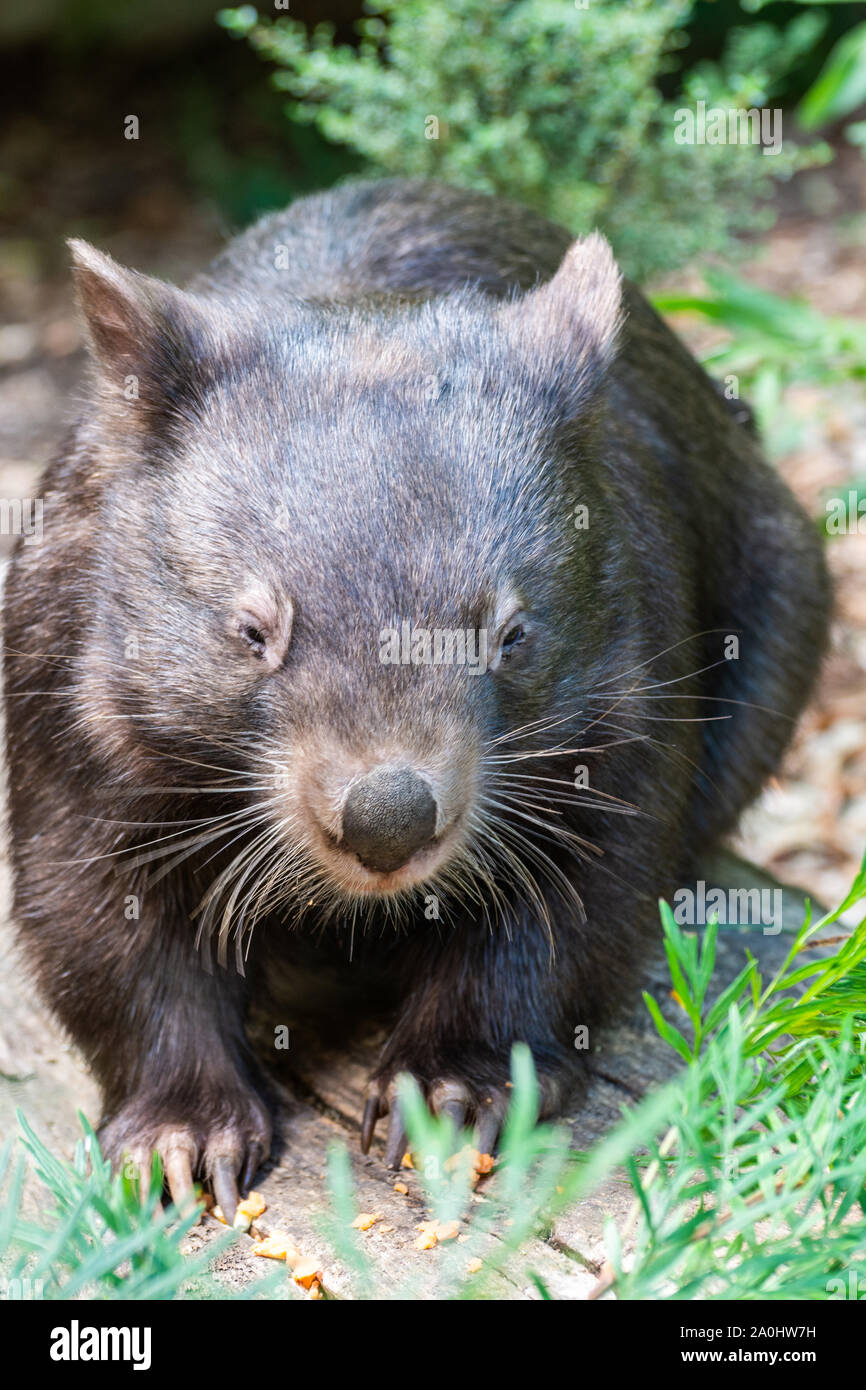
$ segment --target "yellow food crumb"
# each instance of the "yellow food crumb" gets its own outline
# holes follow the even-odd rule
[[[267,1258],[276,1259],[285,1259],[289,1264],[293,1264],[300,1258],[300,1254],[291,1237],[281,1232],[273,1232],[271,1235],[255,1243],[252,1248],[252,1254]]]
[[[351,1223],[352,1227],[361,1231],[368,1231],[374,1224],[382,1219],[382,1213],[359,1213]]]
[[[435,1228],[437,1223],[432,1222],[428,1223],[422,1223],[416,1227],[421,1233],[414,1243],[417,1250],[424,1250],[434,1248],[438,1242],[438,1237]]]
[[[292,1278],[297,1284],[311,1290],[314,1284],[321,1284],[323,1277],[322,1271],[318,1269],[316,1260],[311,1258],[304,1258],[297,1261],[292,1272]]]
[[[453,1240],[459,1235],[459,1221],[440,1222],[435,1220],[418,1224],[415,1229],[421,1233],[415,1242],[415,1248],[422,1250],[434,1248],[438,1243]]]
[[[394,1185],[394,1191],[402,1195],[407,1195],[409,1191],[408,1186],[402,1182],[396,1182]]]
[[[259,1216],[266,1210],[266,1203],[261,1194],[255,1191],[250,1191],[247,1197],[240,1202],[237,1209],[238,1214],[242,1214],[251,1221],[255,1220]]]
[[[459,1222],[455,1220],[447,1222],[440,1222],[436,1223],[437,1230],[436,1232],[438,1240],[442,1242],[453,1240],[458,1236],[459,1230]]]

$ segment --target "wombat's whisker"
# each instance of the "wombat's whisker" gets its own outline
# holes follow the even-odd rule
[[[76,666],[78,658],[54,653],[35,652],[31,650],[23,650],[9,646],[4,641],[3,648],[6,653],[17,655],[29,660],[39,661],[60,667],[65,666]]]
[[[669,716],[644,714],[640,717],[647,722],[659,722],[698,723],[705,724],[711,722],[716,722],[729,720],[734,716],[730,714],[711,716]]]
[[[650,735],[631,734],[626,738],[612,740],[600,745],[582,745],[574,747],[563,747],[559,744],[549,748],[521,752],[505,756],[499,755],[486,760],[493,766],[502,765],[542,758],[573,756],[579,756],[585,753],[603,753],[614,747],[633,742],[650,739]]]
[[[693,641],[698,640],[703,637],[722,633],[728,635],[735,635],[739,629],[732,627],[718,627],[697,632],[659,651],[652,656],[603,681],[597,682],[593,689],[600,689],[614,681],[622,679],[635,671],[640,670],[666,655]]]
[[[496,825],[500,839],[509,841],[520,853],[514,859],[521,872],[521,878],[525,881],[524,867],[521,856],[526,857],[539,868],[545,879],[556,882],[564,891],[564,896],[573,901],[582,921],[586,919],[583,901],[576,887],[560,868],[540,846],[509,821],[487,810],[487,798],[484,798],[485,813],[489,821]],[[547,901],[533,876],[529,875],[535,894],[541,895],[544,902],[543,919],[547,926],[552,952],[555,956],[555,942]],[[572,846],[566,845],[566,849],[582,857]]]
[[[512,815],[532,826],[547,838],[556,842],[585,863],[593,862],[589,853],[601,854],[599,847],[564,826],[559,822],[549,822],[542,817],[519,809],[511,805],[510,801],[502,801],[485,793],[483,797],[484,807],[491,806],[506,813],[505,818],[498,817],[525,841],[527,836],[508,819],[508,815]]]
[[[506,883],[519,883],[524,873],[524,868],[488,822],[487,816],[481,812],[470,817],[470,844],[468,848],[467,871],[473,884],[473,873],[480,874],[481,884],[487,887],[500,922],[505,924],[506,934],[512,930],[509,914],[509,904],[496,879],[496,870],[505,857]],[[481,902],[486,921],[491,924],[487,899],[481,893],[477,900]],[[484,842],[492,846],[489,856]]]
[[[252,784],[236,787],[228,785],[196,786],[173,786],[169,784],[163,786],[153,785],[142,789],[142,795],[180,796],[219,795],[249,795],[253,793],[272,793],[276,790],[275,783]]]
[[[135,846],[130,846],[128,852],[130,856],[129,865],[133,868],[143,867],[167,856],[180,854],[176,862],[181,862],[197,849],[208,845],[237,829],[238,821],[233,819],[215,828],[204,830],[190,837],[150,849],[145,853],[136,853]]]
[[[271,900],[274,883],[283,883],[294,857],[285,852],[275,858],[270,875],[265,879],[255,878],[251,887],[243,899],[234,926],[236,942],[236,962],[239,973],[244,973],[244,967],[252,940],[255,925]],[[262,863],[270,853],[275,841],[264,845],[258,857],[258,864]],[[231,903],[227,909],[227,915],[231,913]],[[252,864],[250,872],[258,866]]]
[[[726,658],[723,657],[702,667],[663,681],[634,683],[625,694],[630,694],[662,689],[671,685],[694,679],[711,671],[727,664]],[[614,692],[607,692],[604,698]]]
[[[645,741],[658,749],[662,752],[666,752],[669,758],[673,761],[679,760],[687,764],[697,773],[699,778],[703,778],[712,782],[708,772],[695,761],[674,745],[666,743],[647,734],[639,736]],[[629,729],[618,725],[609,725],[616,731],[630,733]],[[641,715],[641,719],[646,717]]]
[[[149,749],[148,751],[156,758],[167,758],[171,761],[196,767],[215,773],[221,773],[237,779],[244,778],[249,779],[259,774],[249,771],[224,767],[208,763],[172,752],[164,752],[160,750]]]
[[[557,792],[545,792],[543,789],[537,793],[546,797],[546,801],[540,803],[527,801],[518,796],[508,787],[507,776],[497,778],[497,790],[511,802],[528,810],[534,810],[544,814],[562,816],[567,809],[578,808],[602,811],[606,814],[618,814],[632,816],[643,814],[637,807],[617,805],[607,805],[600,801],[575,795],[567,795]],[[517,788],[524,791],[536,789]],[[557,803],[550,806],[549,802]]]
[[[505,900],[490,872],[490,864],[473,836],[464,855],[447,866],[433,881],[434,888],[440,886],[447,891],[453,882],[458,907],[463,908],[469,903],[476,904],[481,910],[489,929],[493,929],[495,919],[491,913],[491,905],[501,921],[505,907]],[[481,884],[488,890],[489,898],[481,891]]]
[[[484,745],[485,749],[492,748],[507,742],[514,741],[530,736],[534,733],[546,733],[552,728],[572,719],[580,717],[583,711],[579,709],[565,716],[557,717],[545,716],[518,727],[489,741]]]
[[[625,696],[620,696],[612,701],[602,713],[598,715],[579,730],[579,736],[586,733],[597,725],[604,724],[608,716],[619,707]],[[592,697],[594,703],[604,703],[608,696],[602,697]]]
[[[551,791],[541,788],[537,794],[546,798],[539,807],[537,803],[535,808],[558,815],[564,814],[557,807],[562,807],[566,811],[571,808],[599,811],[608,814],[616,814],[629,816],[650,815],[639,808],[629,805],[613,805],[600,800],[587,797],[581,797],[573,793],[569,795],[561,792]],[[506,776],[497,779],[503,795],[511,797],[512,793]],[[514,798],[517,804],[522,805],[528,804]],[[517,790],[527,790],[519,786]],[[556,803],[552,806],[548,805],[548,802]]]
[[[170,859],[163,861],[158,868],[148,873],[145,882],[148,887],[153,887],[161,881],[176,868],[187,861],[193,856],[215,844],[218,846],[209,857],[199,866],[203,869],[219,853],[224,853],[242,837],[236,835],[224,844],[218,844],[222,837],[220,833],[204,838],[199,842],[191,844]],[[245,834],[252,827],[246,827]]]
[[[160,867],[160,871],[148,876],[148,883],[154,884],[160,881],[173,868],[189,859],[195,853],[213,844],[218,846],[208,857],[204,859],[199,867],[203,869],[219,854],[224,854],[233,845],[259,823],[269,824],[268,807],[261,807],[259,815],[252,817],[247,823],[235,822],[197,840],[191,842],[172,860]],[[219,843],[225,834],[235,831],[231,839],[224,843]]]
[[[539,863],[532,846],[522,846],[519,833],[515,833],[513,827],[485,809],[482,817],[476,823],[476,831],[491,847],[495,861],[501,862],[506,871],[509,884],[537,915],[545,926],[553,953],[555,949],[548,904],[538,884],[520,854],[512,846],[513,842],[535,863]],[[509,926],[509,909],[504,900],[500,910],[501,919]]]
[[[245,900],[242,910],[241,919],[242,924],[249,905],[253,903],[253,910],[250,920],[250,930],[268,906],[277,901],[283,901],[287,881],[295,871],[301,858],[299,851],[284,847],[274,861],[270,874],[257,881]],[[279,827],[280,839],[285,840],[286,826],[283,822]]]
[[[506,782],[548,784],[566,789],[570,792],[577,791],[573,783],[561,778],[556,778],[535,774],[524,774],[505,771],[497,774],[497,779]],[[637,814],[646,814],[637,804],[626,800],[609,792],[593,787],[589,787],[580,790],[591,791],[594,797],[600,797],[607,801],[615,802]]]
[[[518,806],[529,811],[539,812],[543,815],[547,813],[558,816],[562,816],[562,811],[557,807],[550,806],[542,802],[528,801],[503,784],[500,778],[496,789],[500,794],[508,797],[508,804]],[[550,800],[559,799],[551,796]],[[531,789],[518,789],[526,791]]]
[[[515,815],[533,825],[550,837],[573,845],[578,856],[589,862],[588,850],[598,854],[602,853],[599,847],[558,823],[551,823],[538,816],[526,811],[518,809],[509,802],[503,802],[485,794],[485,803]]]
[[[698,694],[692,695],[675,694],[657,695],[643,694],[650,687],[639,687],[638,692],[625,697],[630,700],[646,699],[651,700],[670,700],[705,701],[726,704],[770,714],[789,721],[794,722],[790,716],[772,707],[758,704],[754,702],[725,697]]]
[[[525,757],[534,757],[548,755],[578,755],[583,752],[600,751],[588,745],[575,748],[563,748],[560,744],[551,748],[504,755],[500,754],[494,757],[485,757],[485,761],[492,765],[499,763],[517,761]],[[604,722],[605,717],[615,709],[620,702],[616,699],[603,714],[598,716],[579,730],[580,735],[597,725]],[[561,723],[577,715],[560,718],[554,723]],[[535,731],[539,734],[549,731],[545,728]],[[552,723],[549,727],[556,726]]]
[[[282,828],[271,823],[241,849],[226,869],[214,881],[193,913],[194,917],[201,914],[202,922],[195,942],[198,946],[203,936],[209,936],[216,926],[215,905],[234,879],[234,885],[222,913],[218,935],[218,963],[225,968],[227,962],[227,943],[232,921],[233,910],[245,882],[274,844],[280,843]]]
[[[485,747],[493,747],[508,741],[518,741],[524,738],[548,733],[552,729],[579,717],[583,714],[582,708],[568,714],[560,716],[551,716],[537,720],[490,742]],[[579,731],[582,733],[599,721],[595,720],[590,725],[586,725]],[[616,707],[617,701],[610,706],[611,711]]]
[[[4,692],[4,699],[30,698],[37,696],[42,698],[65,699],[69,700],[70,694],[75,693],[71,687],[58,690],[34,690],[12,691]]]
[[[137,845],[125,845],[118,849],[98,855],[66,861],[51,861],[54,865],[61,866],[84,865],[125,855],[133,855],[142,850],[169,840],[174,840],[188,832],[188,826]],[[227,821],[249,813],[253,808],[245,807],[210,819],[205,824],[215,824],[222,821]],[[171,845],[163,852],[170,853],[176,849],[177,845]],[[141,863],[148,862],[143,857]],[[162,823],[156,821],[155,826]],[[226,829],[231,829],[230,824]]]

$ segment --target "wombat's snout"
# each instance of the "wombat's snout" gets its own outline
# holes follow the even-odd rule
[[[415,852],[425,846],[434,838],[437,820],[437,806],[430,785],[410,767],[386,765],[377,767],[351,784],[343,808],[341,846],[358,857],[365,867],[378,872],[391,872],[403,866]]]

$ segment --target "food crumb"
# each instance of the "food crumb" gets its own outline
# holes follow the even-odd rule
[[[324,1277],[322,1271],[318,1269],[316,1260],[311,1258],[302,1258],[295,1263],[292,1273],[292,1277],[295,1283],[311,1291],[314,1284],[320,1285]]]
[[[368,1231],[374,1224],[382,1219],[382,1213],[362,1213],[358,1214],[351,1223],[352,1227],[360,1231]]]
[[[437,1229],[437,1237],[440,1242],[444,1242],[454,1240],[459,1235],[459,1221],[453,1220],[448,1222],[436,1223]]]
[[[459,1222],[455,1220],[446,1222],[434,1221],[419,1223],[415,1228],[421,1233],[415,1242],[415,1248],[422,1250],[434,1248],[438,1243],[450,1241],[456,1238],[459,1232]]]
[[[281,1232],[275,1232],[254,1244],[252,1248],[252,1254],[259,1256],[274,1259],[284,1259],[290,1264],[294,1264],[300,1257],[300,1253],[290,1236]]]
[[[265,1200],[259,1192],[252,1190],[248,1193],[246,1198],[241,1201],[238,1206],[238,1211],[242,1211],[253,1220],[262,1214],[266,1209],[267,1204]]]
[[[422,1223],[416,1227],[421,1233],[414,1243],[416,1249],[421,1251],[434,1248],[438,1242],[438,1238],[435,1230],[436,1222]]]
[[[251,1191],[245,1199],[238,1204],[233,1224],[236,1229],[249,1230],[254,1220],[266,1210],[266,1202],[259,1192]]]

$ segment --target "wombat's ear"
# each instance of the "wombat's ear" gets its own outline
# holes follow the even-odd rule
[[[177,390],[177,381],[165,379],[176,376],[182,360],[190,358],[190,340],[195,337],[195,316],[189,295],[163,282],[127,269],[82,240],[70,240],[78,299],[87,327],[91,351],[103,379],[112,387],[125,390],[128,399],[141,399],[144,405]]]
[[[607,240],[596,232],[572,243],[553,278],[516,300],[501,307],[513,345],[524,352],[529,367],[543,376],[547,387],[559,387],[577,407],[600,383],[605,369],[616,353],[623,320],[620,273]]]

